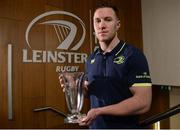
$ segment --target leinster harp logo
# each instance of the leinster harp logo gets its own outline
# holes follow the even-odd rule
[[[76,15],[72,13],[65,11],[48,11],[37,16],[29,23],[25,31],[25,43],[27,44],[28,48],[29,49],[23,49],[23,63],[58,63],[58,66],[56,66],[56,72],[68,71],[71,72],[78,71],[79,67],[80,64],[84,64],[85,63],[88,56],[87,51],[83,53],[83,50],[79,51],[78,49],[81,47],[85,40],[86,34],[86,30],[84,22]],[[44,43],[35,43],[31,38],[33,36],[39,37],[36,35],[29,36],[33,33],[31,33],[37,24],[42,25],[46,25],[50,26],[48,29],[50,28],[53,32],[50,36],[46,35],[46,39],[51,39],[56,38],[55,40],[51,40],[55,43],[50,42]],[[43,45],[48,44],[48,46],[46,47],[49,47],[49,44],[53,44],[52,46],[53,48],[45,48],[44,50],[35,48],[35,44],[41,44]],[[37,27],[35,31],[39,31]]]
[[[68,50],[73,41],[75,37],[77,32],[77,28],[75,24],[69,21],[61,20],[51,20],[40,23],[41,24],[50,25],[54,26],[55,31],[59,42],[59,47],[58,45],[57,49],[61,49]],[[38,21],[45,17],[53,15],[65,15],[70,16],[78,20],[82,28],[83,32],[81,37],[77,44],[69,50],[78,50],[83,43],[85,38],[86,33],[85,26],[85,25],[81,19],[77,16],[72,13],[64,11],[48,11],[50,12],[46,12],[38,16],[31,21],[26,30],[25,37],[26,42],[28,46],[32,49],[30,44],[29,37],[29,33],[34,24]]]
[[[120,64],[124,63],[125,59],[125,57],[123,56],[119,56],[114,59],[114,63],[119,64]]]

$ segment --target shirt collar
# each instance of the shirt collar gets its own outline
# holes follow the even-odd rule
[[[104,55],[111,55],[117,53],[123,45],[124,41],[120,40],[120,41],[116,46],[111,52],[108,52]],[[98,54],[103,54],[103,50],[99,47],[97,53]]]

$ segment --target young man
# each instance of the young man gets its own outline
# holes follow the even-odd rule
[[[117,32],[120,27],[120,21],[118,17],[118,10],[116,7],[109,5],[103,5],[98,7],[95,11],[93,19],[95,33],[97,38],[99,41],[100,48],[93,53],[88,60],[86,69],[88,77],[88,91],[91,103],[91,108],[84,119],[83,118],[79,125],[90,125],[90,128],[139,128],[138,121],[138,115],[142,114],[148,111],[150,107],[151,101],[151,81],[149,73],[148,66],[145,56],[136,48],[122,41],[120,41],[117,35]]]
[[[94,28],[96,36],[99,41],[100,48],[95,51],[89,58],[86,65],[86,70],[88,79],[87,86],[88,95],[89,95],[91,103],[91,108],[87,114],[88,115],[79,122],[79,125],[87,125],[93,129],[106,128],[104,129],[113,128],[139,128],[138,121],[138,115],[139,115],[148,111],[150,107],[151,101],[151,81],[149,73],[148,66],[146,59],[142,52],[130,45],[122,41],[120,41],[117,35],[117,32],[120,27],[120,21],[118,17],[118,10],[116,7],[109,5],[103,5],[98,7],[95,11],[93,19],[94,23]],[[60,77],[60,81],[63,88],[62,80]]]

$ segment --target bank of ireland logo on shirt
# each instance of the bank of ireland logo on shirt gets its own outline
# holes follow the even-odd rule
[[[48,11],[50,12],[46,12],[38,16],[31,21],[26,30],[25,37],[26,42],[28,46],[32,49],[30,44],[29,37],[29,33],[35,23],[40,20],[48,16],[57,15],[64,15],[69,16],[73,18],[78,20],[82,28],[83,32],[82,31],[82,36],[78,42],[74,47],[70,48],[69,48],[73,41],[77,33],[77,28],[75,24],[69,21],[63,20],[51,20],[39,23],[40,24],[50,25],[54,26],[55,31],[59,42],[59,47],[58,45],[57,49],[61,49],[68,50],[66,49],[74,50],[78,50],[83,43],[85,38],[86,32],[85,25],[81,19],[77,16],[72,13],[64,11]]]

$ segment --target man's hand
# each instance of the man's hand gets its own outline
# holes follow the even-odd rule
[[[65,91],[65,80],[62,73],[61,75],[60,73],[59,78],[60,85],[63,90],[64,93]],[[87,87],[89,83],[87,83],[89,82],[85,80],[83,83],[83,87],[85,91],[85,96],[86,94],[87,90],[88,92],[88,87]],[[70,80],[70,76],[68,79]]]
[[[64,93],[65,91],[65,83],[62,73],[61,75],[60,73],[59,78],[60,85],[63,90]]]
[[[89,126],[96,118],[96,117],[100,115],[100,108],[94,108],[90,110],[89,111],[87,114],[87,116],[86,116],[79,121],[79,125],[82,126]]]

